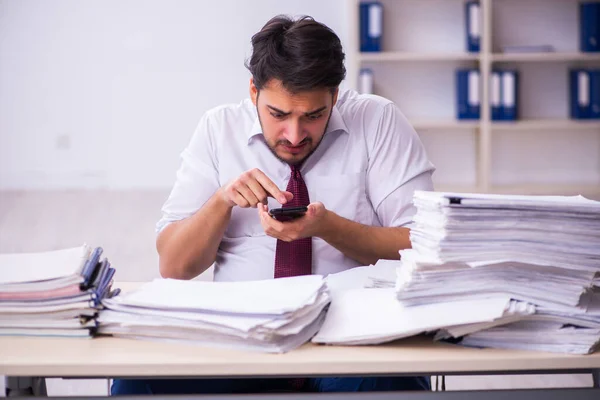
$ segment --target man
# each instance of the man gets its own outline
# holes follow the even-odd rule
[[[415,189],[431,190],[433,169],[415,132],[395,105],[385,98],[338,91],[345,74],[344,55],[339,38],[330,29],[306,16],[296,21],[279,15],[270,21],[252,38],[253,52],[247,66],[251,73],[250,98],[237,105],[227,105],[211,110],[204,115],[189,145],[182,154],[182,163],[173,189],[163,208],[163,217],[157,225],[161,275],[167,278],[192,279],[215,263],[214,279],[220,281],[267,279],[311,273],[324,275],[375,262],[379,259],[398,259],[398,250],[410,247],[408,226],[415,211],[411,201]],[[429,389],[429,381],[423,378],[321,378],[289,381],[285,379],[252,380],[248,379],[182,381],[138,380],[116,380],[112,393],[242,393],[286,390],[335,391]],[[280,222],[269,216],[268,209],[288,206],[309,206],[306,215],[292,221]]]

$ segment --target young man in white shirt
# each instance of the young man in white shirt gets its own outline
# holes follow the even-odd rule
[[[203,116],[188,147],[182,152],[182,163],[173,189],[163,208],[163,216],[157,225],[161,275],[168,278],[192,279],[215,263],[214,279],[219,281],[254,280],[309,273],[325,275],[386,259],[399,259],[398,251],[410,247],[409,224],[415,211],[411,201],[415,189],[431,190],[433,168],[415,131],[393,102],[380,97],[340,91],[339,86],[345,76],[344,55],[339,38],[330,29],[308,17],[294,20],[279,15],[270,21],[252,38],[253,52],[247,66],[251,73],[250,98],[235,105],[225,105],[209,111]],[[430,388],[428,379],[418,378],[327,378],[298,380],[248,379],[180,381],[148,380],[116,380],[112,390],[113,394],[149,393],[238,393],[286,390],[321,391],[413,390]],[[270,217],[267,210],[288,205],[307,205],[306,215],[292,221],[281,222]]]

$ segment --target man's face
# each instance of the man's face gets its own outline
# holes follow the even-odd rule
[[[251,79],[250,86],[250,92],[252,100],[256,107],[265,140],[272,152],[281,160],[291,165],[299,164],[317,148],[323,137],[334,105],[337,100],[337,88],[334,94],[328,89],[321,89],[292,94],[287,91],[278,80],[271,80],[259,93]]]

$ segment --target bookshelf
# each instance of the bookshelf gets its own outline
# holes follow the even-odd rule
[[[578,0],[480,0],[481,41],[479,54],[465,51],[464,0],[384,0],[382,51],[377,53],[360,53],[359,48],[359,0],[348,0],[349,31],[346,47],[348,85],[356,89],[360,68],[366,67],[374,70],[374,92],[394,101],[411,122],[421,137],[431,159],[437,167],[435,189],[466,192],[583,195],[600,200],[600,120],[570,120],[568,112],[568,68],[582,66],[600,68],[600,53],[580,53],[578,46]],[[489,106],[490,92],[489,77],[494,67],[516,68],[519,72],[519,121],[491,121]],[[455,69],[465,67],[478,68],[480,73],[481,116],[479,120],[464,121],[455,119]],[[502,54],[502,45],[551,44],[557,51],[550,53]]]
[[[479,56],[475,54],[463,53],[429,53],[407,52],[382,52],[378,53],[360,53],[358,57],[359,61],[366,62],[372,61],[376,62],[397,61],[459,61],[463,60],[470,61],[475,61],[479,60]]]
[[[530,119],[526,120],[518,120],[513,122],[507,121],[492,121],[492,129],[496,131],[517,130],[553,130],[562,129],[571,131],[574,130],[586,130],[591,129],[600,130],[600,121],[588,120],[551,119]]]
[[[548,62],[575,61],[577,62],[600,61],[600,54],[575,52],[561,52],[559,53],[537,53],[513,54],[495,53],[491,54],[491,62]]]

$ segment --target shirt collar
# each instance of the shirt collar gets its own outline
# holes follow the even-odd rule
[[[333,109],[326,132],[324,133],[326,134],[330,132],[340,131],[344,132],[349,133],[348,129],[337,106],[336,105]],[[254,108],[254,122],[251,128],[248,133],[248,145],[255,136],[262,134],[262,129],[257,113],[256,108]]]

